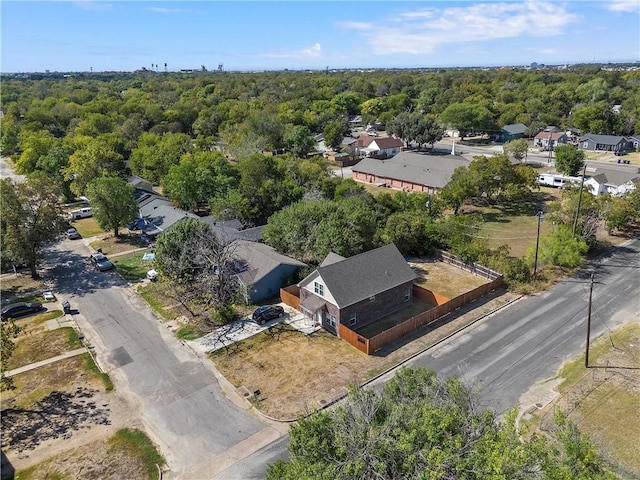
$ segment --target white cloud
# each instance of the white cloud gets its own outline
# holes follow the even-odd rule
[[[313,46],[299,50],[290,52],[270,53],[259,54],[260,57],[275,58],[307,59],[311,57],[316,58],[320,57],[322,54],[322,48],[319,43],[315,43]]]
[[[640,13],[640,0],[609,0],[606,2],[606,6],[609,10],[617,12],[623,12]]]
[[[426,54],[450,44],[475,43],[507,38],[514,38],[526,36],[537,37],[546,37],[561,34],[569,24],[577,21],[577,15],[570,13],[562,5],[529,0],[524,2],[515,2],[472,4],[468,6],[421,9],[399,13],[395,18],[387,19],[387,25],[383,29],[378,22],[341,22],[337,26],[360,32],[370,43],[372,51],[378,54]]]

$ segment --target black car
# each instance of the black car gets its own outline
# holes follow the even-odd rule
[[[102,271],[107,271],[113,269],[114,267],[113,265],[104,254],[100,253],[95,253],[90,256],[90,260],[97,270]]]
[[[280,306],[276,305],[274,306],[262,306],[255,310],[252,316],[252,319],[261,325],[267,321],[276,318],[284,316],[284,309]]]
[[[8,305],[2,308],[1,315],[1,320],[7,320],[13,318],[15,318],[33,313],[40,312],[43,308],[42,304],[37,302],[27,303],[21,302]]]

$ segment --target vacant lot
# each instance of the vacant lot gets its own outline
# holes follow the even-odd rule
[[[106,233],[97,223],[93,217],[86,218],[77,220],[70,223],[71,226],[75,228],[80,234],[83,238],[87,238]]]
[[[638,345],[640,345],[640,323],[631,323],[594,343],[590,350],[590,368],[584,368],[584,356],[579,357],[565,366],[558,375],[565,379],[558,389],[563,395],[559,400],[545,409],[538,418],[540,429],[546,431],[552,426],[554,408],[560,408],[570,419],[576,423],[582,432],[588,434],[599,450],[612,465],[621,479],[640,479],[640,414],[640,358],[638,354]]]
[[[146,248],[148,245],[138,234],[124,230],[125,233],[121,233],[117,238],[112,233],[104,236],[102,238],[91,243],[91,247],[95,249],[102,248],[104,254],[109,255],[113,255],[118,254],[132,250],[142,248]]]
[[[224,349],[215,352],[209,355],[222,374],[237,388],[244,387],[243,391],[251,393],[259,390],[260,394],[252,400],[262,412],[280,419],[293,418],[327,404],[345,392],[349,385],[362,382],[392,367],[413,354],[431,345],[482,315],[515,298],[514,294],[499,292],[473,303],[474,309],[464,307],[440,321],[425,327],[370,356],[364,354],[342,340],[323,331],[306,336],[286,325],[281,324],[250,338]]]

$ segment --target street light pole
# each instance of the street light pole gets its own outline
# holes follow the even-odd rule
[[[537,214],[538,218],[537,231],[536,244],[535,253],[534,266],[533,275],[533,279],[535,279],[537,273],[538,255],[539,247],[540,231],[540,227],[543,217],[543,213],[544,212],[540,211]]]

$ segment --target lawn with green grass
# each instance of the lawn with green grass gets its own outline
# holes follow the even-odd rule
[[[92,217],[71,221],[71,226],[77,230],[83,238],[87,238],[107,233],[101,228],[93,217]]]
[[[148,271],[153,268],[153,262],[151,261],[143,260],[144,254],[152,249],[150,249],[129,254],[110,258],[119,274],[128,281],[138,281],[144,279]]]

